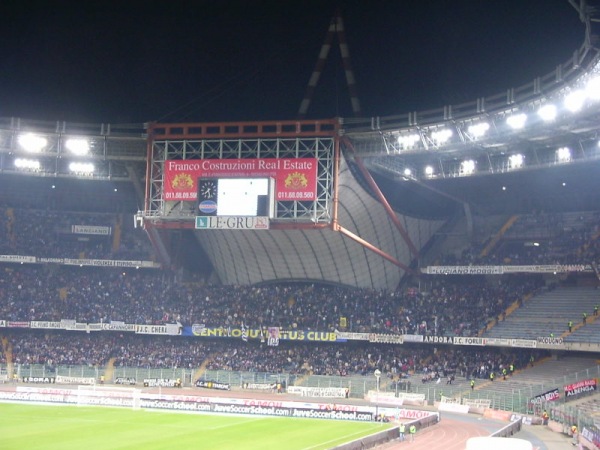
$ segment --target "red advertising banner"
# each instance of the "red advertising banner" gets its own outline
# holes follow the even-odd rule
[[[588,379],[577,382],[573,384],[565,385],[564,388],[565,396],[567,397],[574,396],[579,394],[591,392],[597,389],[597,379]]]
[[[192,160],[167,160],[164,164],[164,201],[195,201],[197,197],[197,182],[199,178],[227,178],[236,177],[240,178],[265,177],[275,178],[275,200],[280,201],[300,200],[311,201],[316,199],[317,187],[317,176],[318,160],[314,158],[264,158],[260,159],[214,159]]]

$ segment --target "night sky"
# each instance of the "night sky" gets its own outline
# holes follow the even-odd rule
[[[364,116],[383,116],[456,104],[504,91],[509,87],[522,85],[564,63],[583,42],[583,26],[568,0],[329,0],[201,1],[48,1],[4,0],[0,5],[0,116],[78,122],[137,123],[151,121],[217,121],[287,119],[295,118],[334,11],[339,7],[344,18],[352,65]],[[352,113],[336,39],[307,116],[311,118],[350,117]]]

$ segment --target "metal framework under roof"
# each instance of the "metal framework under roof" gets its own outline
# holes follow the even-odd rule
[[[204,159],[306,158],[314,158],[318,159],[317,180],[317,199],[313,201],[276,201],[274,223],[305,223],[309,224],[330,223],[332,216],[334,157],[338,127],[336,120],[321,121],[255,122],[216,124],[156,124],[149,127],[149,143],[148,166],[146,189],[146,205],[143,214],[144,220],[177,222],[188,221],[196,215],[195,203],[191,201],[167,201],[164,197],[164,162],[170,160],[193,161]]]

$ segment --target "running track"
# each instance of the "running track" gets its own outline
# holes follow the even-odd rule
[[[486,427],[476,419],[472,420],[460,420],[443,416],[441,421],[435,425],[418,431],[415,436],[414,442],[407,441],[403,442],[396,441],[377,447],[377,449],[396,450],[396,449],[427,450],[464,450],[468,439],[472,437],[489,436],[494,431]],[[495,423],[495,427],[499,428],[502,426]]]
[[[458,414],[451,415],[444,413],[441,421],[437,424],[419,431],[416,434],[414,442],[407,441],[403,442],[395,441],[376,447],[377,450],[465,450],[467,440],[472,437],[487,437],[507,424],[506,423],[495,421],[487,420],[477,416],[458,415]],[[524,430],[514,436],[532,442],[533,450],[546,450],[546,446],[539,438]]]

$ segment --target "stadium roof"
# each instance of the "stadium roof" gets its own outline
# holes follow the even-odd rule
[[[249,284],[278,279],[317,280],[367,287],[394,289],[419,252],[444,221],[468,207],[472,212],[486,214],[509,214],[534,211],[595,209],[598,204],[600,105],[597,98],[589,100],[583,112],[560,111],[551,126],[541,122],[536,113],[580,89],[590,76],[600,74],[591,19],[592,8],[566,1],[562,4],[572,15],[570,25],[559,27],[570,43],[575,27],[585,42],[577,49],[570,47],[568,54],[536,71],[536,75],[553,67],[553,71],[533,79],[526,85],[493,96],[484,91],[467,103],[459,91],[440,94],[440,103],[454,103],[435,110],[340,120],[346,144],[339,177],[339,222],[349,233],[344,235],[331,227],[309,232],[301,229],[243,233],[208,231],[194,232],[222,282],[229,284]],[[132,184],[134,194],[123,200],[123,211],[140,209],[148,144],[145,125],[91,126],[61,121],[53,123],[7,119],[0,122],[0,171],[4,174],[28,173],[40,176],[20,190],[13,177],[1,176],[0,201],[39,205],[58,197],[55,193],[32,196],[38,185],[47,187],[50,176],[56,180],[79,178],[65,182],[59,198],[66,208],[99,205],[94,198],[103,197],[102,204],[110,205],[110,196],[103,188],[124,180]],[[85,137],[96,172],[71,175],[68,161],[75,156],[69,154],[69,139]],[[254,117],[260,117],[275,100],[289,102],[289,92],[282,96],[281,89],[287,83],[280,83],[275,92],[263,86],[252,94]],[[395,210],[409,238],[402,237],[360,167],[364,163]],[[21,138],[25,133],[43,148],[38,166],[16,161],[25,151]],[[540,122],[523,130],[506,130],[511,115],[525,112]],[[177,98],[190,98],[196,84],[167,83],[160,86]],[[500,35],[516,52],[527,47],[529,36],[520,41],[508,33],[485,38],[496,46]],[[448,19],[432,13],[424,21],[437,18],[420,44],[423,48]],[[73,91],[85,99],[91,91],[99,109],[106,95],[99,87],[83,82],[86,92]],[[507,12],[541,23],[541,19],[521,5],[513,11],[504,1],[497,3]],[[472,9],[452,5],[448,12],[472,17],[489,13],[470,3]],[[401,99],[384,89],[395,105],[381,101],[377,113],[396,112]],[[273,60],[275,65],[265,64],[266,71],[296,72],[284,60]],[[429,69],[434,77],[459,77],[459,65],[452,64],[453,70]],[[136,99],[152,102],[159,87],[136,90]],[[489,69],[480,76],[498,88],[498,70]],[[174,49],[161,47],[163,52],[148,59],[157,65]],[[523,65],[504,64],[499,68],[512,74],[521,73]],[[382,61],[370,59],[361,66],[372,74]],[[30,110],[22,105],[39,105],[41,96],[14,108],[17,113]],[[557,12],[555,3],[540,2],[540,12]],[[380,249],[380,254],[349,237],[351,233]],[[491,137],[484,136],[470,126],[486,123]],[[402,85],[412,91],[425,90],[420,80]],[[97,189],[77,189],[77,184],[98,180]],[[408,72],[409,66],[383,59],[397,71]],[[417,148],[407,150],[406,139],[418,134]],[[232,119],[239,117],[229,102],[222,102]],[[508,159],[520,155],[526,164],[518,167]],[[56,113],[63,119],[66,110],[62,102]],[[435,165],[432,174],[421,175],[428,165]],[[461,167],[468,160],[476,173]],[[444,54],[451,63],[453,52],[446,48]],[[166,63],[169,69],[178,71],[182,66]],[[377,2],[373,7],[377,10],[390,2]],[[117,95],[121,108],[127,95]],[[558,150],[569,148],[567,160]],[[384,71],[385,79],[393,79],[394,74]],[[463,83],[472,81],[472,74],[466,74]],[[468,25],[480,29],[484,22]],[[5,59],[12,60],[14,52],[8,52]],[[543,45],[533,51],[545,53]],[[237,100],[244,99],[247,92],[238,95]],[[389,48],[376,41],[375,47]],[[50,30],[59,23],[50,21]],[[207,65],[216,59],[203,59]],[[527,54],[527,61],[538,55]],[[382,99],[376,92],[371,99]],[[22,74],[23,66],[13,72]],[[237,54],[245,62],[246,54]],[[435,51],[427,57],[436,59]],[[125,19],[120,15],[115,24]],[[154,23],[156,31],[162,23]],[[371,33],[367,43],[373,44]]]

